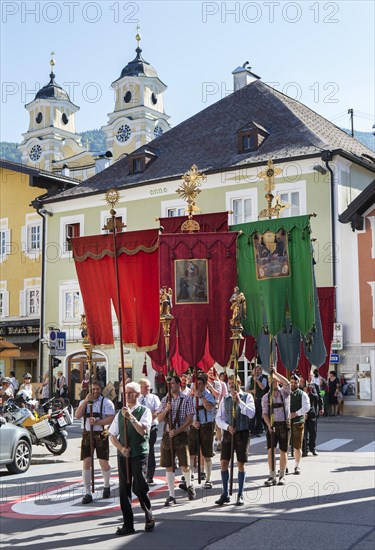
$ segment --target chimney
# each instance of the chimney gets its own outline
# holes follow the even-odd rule
[[[95,174],[99,173],[110,166],[111,165],[111,161],[113,157],[111,151],[107,151],[107,152],[103,154],[98,154],[100,155],[95,158]]]
[[[64,164],[62,167],[61,171],[61,175],[67,177],[71,176],[70,175],[70,171],[68,165]]]
[[[251,72],[251,67],[248,66],[250,62],[246,61],[243,65],[238,67],[232,72],[234,80],[233,84],[234,88],[234,92],[255,81],[261,78],[254,73]]]

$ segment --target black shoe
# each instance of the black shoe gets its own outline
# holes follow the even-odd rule
[[[230,497],[228,495],[222,494],[220,497],[215,503],[216,504],[220,506],[221,506],[226,503],[229,503],[230,501]]]
[[[116,535],[120,536],[124,536],[128,535],[133,534],[135,533],[135,529],[124,526],[120,527],[119,527],[116,532]]]
[[[176,505],[176,499],[173,497],[169,496],[166,500],[164,504],[164,507],[169,507],[175,505]]]
[[[103,490],[102,498],[105,499],[110,498],[110,487],[104,487]]]
[[[88,494],[87,494],[83,497],[82,502],[82,504],[88,504],[92,502],[93,500],[92,495]]]
[[[196,492],[193,486],[189,486],[187,489],[188,499],[190,500],[194,500],[196,497]]]
[[[244,505],[244,500],[242,495],[238,495],[237,498],[237,500],[235,504],[236,506],[240,506]]]
[[[300,475],[301,472],[299,467],[295,467],[294,472],[295,475]]]
[[[276,477],[274,477],[270,476],[264,483],[264,485],[269,486],[277,485],[276,484],[277,482]]]
[[[146,532],[150,532],[154,530],[155,526],[155,520],[153,519],[148,522],[146,522],[145,526],[145,530]]]
[[[314,456],[318,456],[318,453],[314,450],[313,452],[312,450],[312,455]]]
[[[179,488],[185,491],[188,491],[188,489],[185,481],[183,481],[183,482],[179,484]]]

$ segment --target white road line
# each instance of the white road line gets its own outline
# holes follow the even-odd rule
[[[332,451],[347,444],[348,443],[349,443],[354,440],[352,439],[340,439],[336,438],[328,441],[316,447],[317,451]]]
[[[360,448],[353,452],[370,452],[374,453],[375,451],[375,441],[372,441],[372,442]]]

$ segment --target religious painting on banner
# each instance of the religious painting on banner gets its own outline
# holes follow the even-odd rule
[[[269,230],[262,234],[255,233],[253,239],[254,253],[256,260],[256,269],[257,281],[272,278],[286,277],[290,275],[289,257],[288,250],[288,243],[285,231],[282,230],[275,233]]]
[[[286,331],[288,317],[293,327],[299,330],[303,337],[308,337],[315,328],[313,266],[310,236],[310,216],[295,217],[264,220],[231,226],[231,231],[241,232],[238,241],[237,268],[238,276],[238,285],[245,295],[247,304],[247,316],[243,323],[245,334],[249,334],[257,338],[262,331],[275,336],[281,331]]]
[[[208,265],[206,259],[190,259],[188,260],[175,260],[174,264],[175,270],[175,287],[176,305],[183,303],[197,304],[202,303],[209,303],[208,296],[209,296],[208,287]]]

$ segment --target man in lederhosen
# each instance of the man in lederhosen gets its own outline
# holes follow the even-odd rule
[[[202,452],[205,464],[206,474],[206,480],[203,488],[212,489],[211,479],[213,450],[213,441],[215,430],[215,418],[216,414],[215,399],[213,395],[206,389],[207,380],[208,378],[206,374],[201,374],[197,377],[197,381],[194,386],[192,398],[195,405],[195,411],[194,420],[189,432],[189,445],[191,472],[191,477],[193,480],[195,458],[198,453]],[[186,481],[178,486],[187,491]],[[197,432],[199,429],[199,442],[200,448],[198,448],[198,439]]]
[[[231,501],[228,492],[229,473],[228,469],[231,458],[231,445],[232,433],[234,437],[234,448],[236,452],[238,471],[238,491],[236,505],[241,506],[244,504],[243,491],[245,480],[245,464],[248,458],[247,450],[249,441],[249,419],[253,418],[255,414],[255,406],[253,396],[242,392],[240,388],[236,392],[235,375],[231,374],[228,378],[228,388],[229,394],[222,399],[219,406],[216,417],[216,423],[223,431],[223,435],[221,453],[220,459],[221,463],[221,475],[223,487],[223,493],[215,503],[220,506]],[[235,414],[235,421],[233,426],[233,406]]]
[[[160,462],[160,466],[166,468],[166,475],[169,493],[169,497],[166,500],[164,506],[170,506],[176,504],[174,482],[175,484],[175,474],[173,470],[173,466],[171,448],[171,440],[173,446],[174,456],[178,458],[179,465],[186,478],[184,479],[189,479],[190,465],[190,458],[188,446],[188,430],[193,421],[193,416],[195,412],[195,408],[192,398],[184,395],[180,390],[180,380],[178,376],[172,376],[170,383],[172,399],[170,404],[167,395],[162,399],[158,415],[158,422],[165,422],[165,429],[161,444],[160,454],[161,458]],[[195,499],[195,489],[190,483],[187,490],[189,500]],[[170,410],[172,419],[171,426],[169,421]]]
[[[90,439],[90,426],[92,426],[93,434],[93,446],[100,464],[104,482],[103,498],[110,498],[110,477],[111,469],[109,463],[109,446],[107,425],[110,425],[115,415],[115,409],[113,404],[109,399],[105,398],[101,395],[101,386],[99,381],[95,380],[92,383],[92,393],[88,393],[84,400],[81,401],[76,411],[76,419],[82,419],[83,432],[81,446],[81,459],[83,462],[83,481],[86,493],[82,500],[82,504],[88,504],[92,502],[91,479],[91,460],[92,462]],[[92,403],[92,417],[90,414],[90,400]]]
[[[290,399],[291,387],[289,381],[275,370],[271,368],[272,379],[272,386],[267,394],[263,396],[262,401],[263,419],[268,428],[267,433],[268,464],[269,468],[269,477],[265,482],[265,486],[280,485],[284,485],[287,465],[287,456],[290,434]],[[279,444],[280,458],[279,480],[277,481],[276,476],[275,463],[273,463],[273,453],[272,444],[275,449]],[[272,411],[270,406],[271,392],[272,392]],[[273,412],[273,424],[271,427],[271,418]]]

